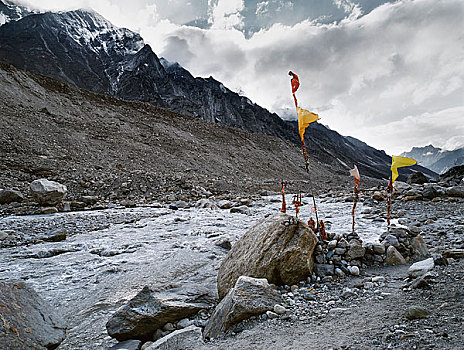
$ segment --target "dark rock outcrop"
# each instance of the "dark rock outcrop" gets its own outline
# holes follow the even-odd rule
[[[150,340],[155,331],[170,322],[176,322],[182,319],[193,315],[202,309],[209,308],[212,303],[212,298],[205,292],[192,296],[179,294],[165,295],[155,292],[148,287],[144,287],[138,294],[112,316],[107,323],[106,327],[109,335],[120,341],[131,339]]]
[[[66,332],[66,326],[63,320],[48,303],[43,300],[32,288],[21,282],[0,282],[0,320],[0,349],[7,349],[25,350],[36,349],[54,349],[64,340]]]

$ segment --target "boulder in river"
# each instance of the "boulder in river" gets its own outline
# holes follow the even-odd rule
[[[248,276],[258,278],[265,278],[271,283],[279,285],[293,285],[311,275],[313,268],[313,252],[318,238],[305,223],[285,214],[279,213],[261,220],[241,237],[234,245],[222,262],[219,268],[217,281],[219,297],[223,298],[235,284],[240,276]]]
[[[67,192],[66,186],[54,181],[50,181],[46,179],[39,179],[34,181],[30,185],[31,193],[33,197],[39,204],[44,205],[51,205],[51,206],[59,204],[65,196]]]
[[[280,293],[275,290],[271,287],[266,279],[258,279],[246,276],[240,276],[235,285],[222,300],[217,306],[205,327],[203,335],[205,339],[212,338],[216,338],[228,329],[239,322],[248,318],[254,315],[259,315],[265,313],[266,311],[273,310],[275,305],[280,303]]]
[[[145,341],[151,339],[153,334],[156,330],[161,328],[167,323],[173,323],[195,314],[202,309],[208,308],[214,303],[214,299],[208,292],[199,288],[195,294],[190,288],[186,293],[183,289],[179,293],[165,294],[157,293],[146,286],[132,299],[115,313],[107,322],[106,327],[109,335],[114,338],[120,341],[131,339],[137,339]]]
[[[0,324],[0,349],[7,349],[25,350],[32,349],[54,349],[64,340],[66,332],[66,326],[64,321],[47,302],[40,297],[34,290],[22,282],[0,282],[0,317],[2,321]]]

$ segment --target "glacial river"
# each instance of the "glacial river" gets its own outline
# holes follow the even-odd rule
[[[229,210],[193,208],[174,210],[163,207],[144,207],[129,209],[113,209],[52,214],[52,215],[6,217],[0,219],[0,229],[18,233],[34,231],[34,227],[40,227],[41,231],[71,225],[75,228],[65,241],[40,243],[0,249],[0,280],[22,280],[29,284],[64,317],[68,325],[67,337],[58,349],[105,349],[116,342],[107,335],[105,325],[109,317],[146,285],[162,289],[169,285],[201,285],[215,292],[215,287],[217,269],[227,250],[216,245],[219,240],[228,239],[232,244],[258,220],[281,209],[280,195],[255,201],[247,214],[233,213]],[[327,222],[328,232],[347,233],[351,230],[351,202],[337,202],[329,198],[317,199],[320,216]],[[357,232],[364,241],[374,241],[385,229],[385,223],[375,222],[369,208],[359,203],[357,209]],[[100,225],[115,215],[126,218],[123,223],[112,223]],[[301,218],[308,220],[309,204],[301,208]],[[289,214],[294,214],[294,209],[289,209]],[[100,223],[92,226],[89,222]]]

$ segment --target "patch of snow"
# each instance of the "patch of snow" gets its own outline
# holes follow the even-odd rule
[[[2,13],[0,13],[0,26],[10,21],[10,18],[6,15]]]

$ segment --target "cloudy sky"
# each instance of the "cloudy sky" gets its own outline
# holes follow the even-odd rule
[[[196,76],[212,76],[234,91],[245,95],[255,102],[287,119],[296,118],[290,91],[288,71],[292,70],[300,76],[301,86],[297,94],[300,106],[319,113],[322,123],[344,135],[350,135],[390,154],[398,154],[415,146],[424,146],[428,144],[448,149],[464,145],[464,0],[267,0],[68,0],[65,5],[62,0],[15,0],[30,6],[50,10],[65,10],[79,8],[92,8],[117,25],[137,31],[160,57],[178,62]]]

